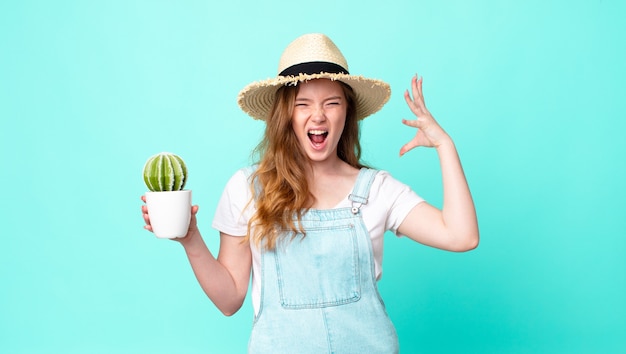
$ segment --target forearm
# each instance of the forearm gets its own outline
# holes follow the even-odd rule
[[[242,305],[247,289],[247,283],[245,289],[238,288],[233,277],[226,267],[216,258],[215,258],[206,245],[198,231],[185,242],[181,242],[183,245],[193,271],[201,287],[205,293],[222,313],[229,316],[235,313]]]
[[[443,184],[443,197],[442,218],[450,237],[456,241],[460,250],[469,250],[474,248],[478,245],[479,237],[477,219],[474,205],[470,191],[455,145],[451,139],[447,139],[437,146],[441,169]]]

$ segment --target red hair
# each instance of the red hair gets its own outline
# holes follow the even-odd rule
[[[274,104],[270,114],[267,118],[264,136],[253,152],[258,156],[258,167],[251,177],[251,188],[256,206],[256,211],[248,223],[248,233],[246,239],[251,240],[258,246],[270,250],[275,248],[276,242],[283,230],[289,230],[293,235],[304,232],[299,224],[302,216],[310,207],[313,197],[310,192],[305,171],[308,158],[298,141],[292,127],[291,118],[299,86],[283,86],[276,92]],[[339,158],[355,168],[365,167],[360,162],[361,153],[359,123],[356,117],[356,102],[354,93],[348,85],[338,81],[341,85],[348,105],[345,125],[337,147],[337,153]],[[298,220],[298,226],[294,220]]]

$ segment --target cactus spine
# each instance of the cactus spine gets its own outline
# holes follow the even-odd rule
[[[143,170],[143,175],[144,181],[149,190],[154,192],[165,191],[178,191],[183,189],[187,180],[187,169],[184,161],[178,156],[171,153],[163,152],[150,157],[147,161]]]

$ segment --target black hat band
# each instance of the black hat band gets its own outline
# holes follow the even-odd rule
[[[296,64],[289,67],[280,72],[278,76],[297,76],[301,74],[311,75],[316,74],[322,73],[345,74],[350,74],[347,70],[341,66],[335,63],[327,62],[315,61],[317,62],[309,62]]]

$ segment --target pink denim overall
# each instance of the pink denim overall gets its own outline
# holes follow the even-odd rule
[[[301,219],[307,237],[284,235],[274,251],[261,251],[261,298],[259,312],[255,317],[249,344],[249,353],[348,353],[369,354],[398,352],[398,341],[395,329],[388,316],[377,289],[370,236],[362,219],[360,209],[366,208],[370,188],[377,170],[361,169],[350,197],[352,207],[324,210],[309,210]]]

